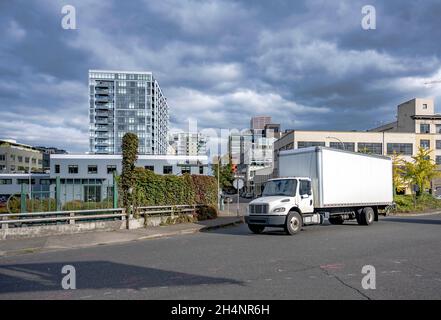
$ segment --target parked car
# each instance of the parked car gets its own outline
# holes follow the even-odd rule
[[[228,196],[224,196],[222,197],[223,199],[223,203],[232,203],[233,201],[232,197]]]

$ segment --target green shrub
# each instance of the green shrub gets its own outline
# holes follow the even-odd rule
[[[56,203],[55,199],[49,198],[44,199],[26,199],[26,208],[27,212],[39,212],[56,211]],[[14,195],[9,201],[9,210],[13,213],[21,213],[21,204],[20,197]],[[8,209],[6,205],[0,209],[0,213],[8,213]]]
[[[106,201],[98,202],[86,202],[78,200],[72,200],[74,201],[67,202],[63,205],[62,210],[63,211],[78,210],[83,210],[102,209],[106,209],[113,208],[113,203],[111,202]]]
[[[208,220],[217,218],[217,214],[218,214],[216,207],[212,206],[202,206],[200,207],[199,207],[196,213],[196,216],[197,220],[201,221],[204,220]]]
[[[441,200],[435,198],[431,195],[427,193],[424,193],[417,197],[415,202],[413,195],[397,195],[393,198],[396,204],[396,209],[393,211],[398,213],[403,212],[403,213],[410,212],[419,212],[428,210],[439,209],[441,208]]]

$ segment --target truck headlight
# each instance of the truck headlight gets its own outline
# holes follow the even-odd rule
[[[286,209],[283,207],[279,207],[281,208],[277,208],[273,209],[273,212],[284,212]]]

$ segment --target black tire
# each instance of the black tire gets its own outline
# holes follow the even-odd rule
[[[356,220],[359,225],[362,225],[361,218],[362,213],[363,209],[357,209],[355,212],[355,216]]]
[[[357,220],[360,225],[364,225],[366,226],[372,224],[375,218],[375,214],[374,210],[370,207],[366,207],[362,209],[359,215],[359,219]]]
[[[329,217],[328,220],[330,224],[335,225],[342,225],[344,223],[344,219],[340,216],[335,216],[333,217]]]
[[[248,224],[248,228],[251,229],[249,230],[256,234],[260,234],[264,231],[265,227],[266,226],[258,225]]]
[[[303,223],[300,213],[293,211],[295,212],[290,212],[287,217],[285,224],[285,232],[289,235],[293,235],[297,233],[302,229]]]

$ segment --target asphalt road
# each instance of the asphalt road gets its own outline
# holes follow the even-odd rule
[[[441,299],[441,215],[414,218],[387,217],[367,228],[351,223],[339,226],[327,225],[308,227],[298,235],[286,236],[279,232],[272,232],[261,235],[251,234],[245,225],[196,234],[121,244],[63,251],[25,254],[20,256],[0,258],[0,299],[255,299]],[[61,290],[62,266],[68,264],[74,266],[76,271],[76,290]],[[373,265],[376,271],[376,289],[365,290],[361,286],[363,265]]]

